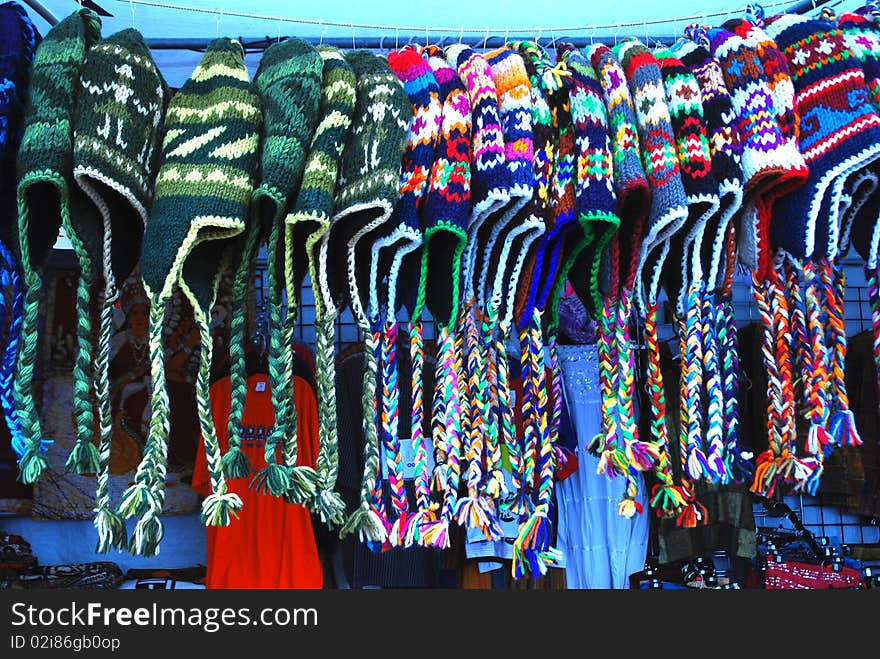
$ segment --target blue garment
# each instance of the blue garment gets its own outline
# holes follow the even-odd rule
[[[617,589],[629,588],[629,575],[643,569],[648,545],[649,520],[646,512],[628,519],[618,514],[618,504],[624,496],[625,482],[623,478],[597,474],[598,458],[588,453],[586,447],[597,433],[601,432],[600,397],[597,350],[595,346],[562,346],[558,349],[568,410],[577,438],[579,469],[556,487],[559,512],[558,545],[564,556],[568,588]],[[640,475],[638,501],[647,512],[648,505],[644,482]]]

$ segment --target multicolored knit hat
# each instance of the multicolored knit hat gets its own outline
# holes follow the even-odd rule
[[[682,62],[674,57],[671,51],[665,48],[655,51],[663,79],[676,145],[682,181],[688,200],[689,214],[687,223],[675,239],[671,252],[681,256],[681,266],[669,269],[676,271],[670,278],[674,289],[678,289],[678,295],[669,295],[676,301],[679,314],[684,313],[690,289],[695,285],[705,288],[705,269],[702,261],[703,241],[710,220],[714,221],[720,207],[718,185],[714,176],[706,128],[704,123],[702,98],[696,78]]]
[[[127,29],[103,40],[92,48],[80,73],[80,93],[74,124],[74,142],[73,175],[78,186],[95,205],[102,219],[102,271],[104,282],[98,349],[94,362],[95,386],[99,415],[100,450],[91,443],[92,428],[83,428],[68,459],[67,468],[78,473],[98,473],[97,506],[98,550],[104,552],[124,540],[121,523],[110,508],[108,487],[113,425],[110,401],[109,366],[114,307],[119,296],[118,285],[131,274],[137,263],[145,227],[148,221],[159,154],[160,129],[170,94],[143,38],[137,30]]]
[[[630,499],[621,502],[628,514],[634,509],[636,477],[630,471],[630,464],[636,463],[627,456],[627,447],[637,446],[638,428],[635,412],[635,355],[629,333],[640,251],[651,206],[651,193],[641,159],[639,137],[633,104],[624,72],[614,53],[605,45],[595,45],[590,52],[590,59],[599,79],[608,113],[615,189],[617,194],[617,212],[621,219],[621,228],[612,239],[604,253],[599,286],[604,298],[602,307],[594,313],[598,321],[599,378],[602,395],[601,407],[603,431],[589,447],[599,457],[603,472],[630,475]],[[593,304],[592,295],[587,292],[578,294],[588,307]],[[658,418],[665,418],[665,409],[657,409]],[[655,402],[662,403],[662,399],[654,397]]]
[[[18,248],[15,194],[15,160],[23,133],[25,112],[33,60],[40,37],[23,7],[15,2],[0,4],[0,98],[0,217],[4,218],[0,226],[0,276],[4,290],[0,299],[4,301],[0,323],[0,336],[5,337],[3,353],[0,362],[0,398],[13,449],[18,457],[25,453],[26,447],[18,415],[15,408],[14,381],[23,309],[24,290],[19,263],[15,253]]]
[[[659,65],[652,53],[638,40],[626,40],[614,48],[625,72],[634,103],[643,164],[652,193],[652,203],[645,236],[641,246],[638,270],[640,274],[636,284],[641,293],[636,297],[644,312],[647,303],[656,301],[659,289],[660,275],[668,250],[668,239],[684,227],[688,215],[687,198],[681,179],[679,160],[676,153],[674,132],[672,127]]]
[[[772,266],[769,229],[772,204],[779,191],[785,192],[804,180],[807,172],[801,156],[786,146],[786,140],[779,125],[771,91],[761,62],[754,48],[750,48],[740,36],[719,27],[708,30],[711,51],[720,63],[731,101],[742,148],[742,166],[744,182],[744,207],[739,240],[738,258],[763,282]]]
[[[704,45],[686,39],[676,42],[673,51],[696,77],[702,101],[703,115],[710,147],[712,172],[718,185],[720,208],[715,220],[711,221],[704,244],[711,248],[711,252],[703,251],[704,263],[708,264],[706,275],[707,291],[719,292],[725,273],[725,242],[732,219],[741,207],[743,196],[743,174],[741,164],[742,149],[738,132],[732,120],[734,116],[731,98],[725,85],[723,74],[720,64]]]
[[[861,66],[847,47],[842,32],[825,21],[808,19],[802,16],[786,15],[771,20],[767,27],[768,34],[776,40],[788,60],[795,88],[800,125],[800,148],[809,167],[808,194],[796,193],[777,201],[772,229],[774,241],[792,255],[801,258],[826,256],[832,260],[837,255],[840,233],[840,205],[847,177],[876,160],[880,154],[880,118],[872,105]]]
[[[331,248],[340,238],[347,242],[345,267],[337,261],[328,265],[328,283],[331,291],[339,289],[333,280],[342,272],[347,272],[350,303],[356,322],[365,335],[364,404],[365,433],[364,464],[360,503],[341,530],[342,535],[357,532],[362,539],[380,543],[385,541],[389,530],[386,525],[381,483],[379,479],[379,449],[376,422],[376,378],[380,335],[373,328],[367,315],[378,278],[377,242],[398,228],[387,223],[399,194],[401,166],[412,109],[402,84],[383,59],[363,50],[348,52],[346,58],[356,76],[357,97],[352,129],[344,151],[329,238]],[[330,253],[330,259],[336,261],[338,254]],[[341,236],[333,236],[337,226]]]
[[[133,553],[155,555],[164,532],[159,515],[164,500],[165,450],[170,422],[162,342],[165,307],[178,285],[192,305],[201,343],[196,389],[200,429],[205,445],[212,492],[202,503],[202,520],[209,525],[226,525],[243,503],[236,493],[229,492],[221,463],[220,449],[210,411],[209,388],[213,339],[210,330],[210,311],[216,295],[216,288],[231,247],[239,244],[236,238],[246,232],[258,160],[258,146],[262,117],[260,100],[246,70],[241,43],[226,38],[214,39],[188,81],[174,96],[166,113],[162,159],[156,182],[152,215],[146,229],[140,263],[144,287],[151,300],[150,333],[151,374],[153,382],[150,431],[133,485],[126,491],[117,512],[124,518],[139,517],[130,545]]]
[[[309,149],[303,179],[294,207],[286,218],[288,244],[296,226],[305,234],[306,253],[315,302],[316,376],[319,428],[319,454],[316,462],[318,481],[316,486],[315,507],[322,520],[330,526],[340,526],[344,523],[345,504],[334,489],[338,472],[338,441],[337,434],[334,324],[338,313],[333,296],[327,286],[328,234],[339,163],[350,128],[356,100],[356,77],[341,51],[329,46],[319,46],[317,50],[322,60],[322,79],[319,118]],[[293,250],[285,249],[286,259],[293,259]]]
[[[307,261],[305,242],[310,225],[288,226],[286,216],[298,194],[303,175],[308,147],[316,124],[322,73],[322,61],[314,47],[299,39],[289,39],[270,46],[264,53],[253,82],[263,108],[259,177],[252,201],[254,218],[244,237],[243,252],[236,271],[233,286],[233,304],[240,309],[246,308],[254,261],[261,236],[267,239],[269,334],[269,379],[276,421],[266,440],[263,466],[254,477],[251,485],[274,496],[284,496],[294,504],[312,501],[317,476],[311,467],[298,466],[297,424],[291,384],[293,363],[292,344],[300,286],[305,274]],[[221,464],[226,475],[232,478],[249,476],[252,468],[241,449],[241,420],[246,396],[245,337],[245,316],[243,312],[233,319],[230,340],[230,376],[232,395],[229,419],[229,448]],[[283,464],[279,464],[276,450],[280,445]],[[286,316],[284,310],[283,293],[288,292]]]
[[[17,164],[19,178],[17,191],[19,248],[26,289],[20,333],[24,341],[18,356],[15,380],[15,400],[26,449],[19,461],[21,481],[35,483],[47,463],[41,455],[42,435],[31,388],[37,351],[39,294],[43,267],[62,226],[73,246],[81,271],[77,292],[78,348],[74,369],[74,410],[78,435],[87,433],[90,442],[92,427],[91,374],[92,350],[90,287],[96,275],[96,264],[100,257],[101,222],[94,209],[73,184],[73,128],[80,70],[92,45],[100,38],[101,20],[92,10],[79,9],[50,30],[35,53],[27,111]]]
[[[522,57],[514,50],[502,48],[486,54],[497,91],[505,150],[505,164],[510,172],[510,191],[511,201],[498,221],[482,231],[489,238],[478,241],[486,246],[477,256],[477,270],[481,279],[477,288],[478,308],[490,318],[496,314],[501,318],[506,315],[505,302],[515,293],[516,279],[506,279],[505,274],[522,256],[522,246],[531,242],[527,237],[542,229],[519,213],[534,193],[534,157],[531,114],[531,85]]]
[[[572,277],[590,292],[584,296],[592,299],[589,308],[595,316],[602,305],[602,296],[599,289],[599,274],[603,252],[620,225],[620,218],[616,215],[617,199],[615,191],[608,117],[599,80],[592,65],[579,50],[563,45],[557,55],[565,64],[570,75],[566,80],[569,89],[576,144],[576,213],[584,235],[583,258],[573,252],[567,256],[572,262],[563,268],[563,272],[573,271],[578,274]],[[555,294],[553,300],[558,300],[559,296]]]
[[[409,46],[388,55],[389,65],[401,80],[412,105],[412,117],[402,164],[400,196],[392,216],[392,224],[396,217],[414,237],[405,247],[396,250],[390,271],[381,349],[382,390],[381,395],[382,447],[388,471],[388,482],[393,510],[389,518],[393,523],[389,539],[392,545],[400,546],[413,541],[411,523],[420,524],[429,513],[430,497],[428,488],[427,451],[423,436],[424,407],[421,392],[421,377],[424,367],[424,352],[420,309],[416,309],[419,296],[421,253],[412,251],[422,244],[422,230],[420,212],[424,205],[436,147],[440,137],[442,114],[440,87],[429,65],[414,46]],[[410,431],[419,460],[419,487],[417,510],[411,512],[402,471],[402,454],[398,418],[399,394],[397,356],[396,350],[398,329],[396,296],[397,278],[402,265],[405,295],[410,309],[420,312],[418,316],[411,314],[409,332],[413,379],[419,379],[412,383],[412,410]],[[413,518],[413,512],[420,513],[418,518]]]

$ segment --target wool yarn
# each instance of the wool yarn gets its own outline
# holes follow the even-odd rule
[[[344,265],[338,262],[338,254],[330,254],[327,271],[329,290],[339,290],[334,278],[343,272],[347,275],[350,305],[357,324],[365,336],[365,362],[363,395],[364,465],[359,506],[349,517],[341,531],[342,536],[357,532],[360,538],[377,544],[385,542],[389,530],[385,516],[379,467],[380,454],[378,441],[376,383],[381,335],[371,324],[368,316],[371,300],[378,284],[373,275],[378,273],[377,257],[381,238],[396,230],[388,222],[398,196],[402,161],[412,109],[403,86],[384,60],[365,50],[347,52],[346,59],[356,76],[356,103],[349,140],[344,149],[338,185],[334,201],[334,214],[328,239],[330,246],[343,239],[346,245]],[[333,236],[336,225],[341,235]]]
[[[166,386],[162,327],[166,305],[175,289],[179,286],[192,305],[201,345],[196,393],[200,429],[205,446],[212,493],[203,501],[201,517],[207,525],[226,525],[242,504],[238,495],[229,491],[221,464],[220,450],[210,411],[209,388],[212,345],[209,316],[228,251],[247,229],[248,215],[258,161],[258,146],[262,115],[260,101],[245,67],[241,43],[225,38],[215,39],[188,80],[173,98],[166,112],[162,158],[156,181],[152,214],[145,232],[140,267],[146,291],[151,300],[150,323],[150,349],[153,384],[149,436],[133,483],[125,493],[117,511],[123,518],[139,517],[129,548],[136,554],[151,555],[157,553],[164,530],[159,516],[164,500],[164,487],[170,419]]]
[[[334,323],[337,316],[336,297],[327,287],[328,237],[339,163],[350,128],[356,100],[356,77],[342,52],[335,48],[321,45],[316,49],[322,61],[322,78],[318,122],[308,150],[302,182],[293,207],[285,219],[287,245],[293,245],[297,226],[305,236],[305,255],[314,292],[316,345],[315,350],[318,414],[319,450],[316,462],[317,479],[314,506],[322,521],[332,528],[344,523],[345,505],[335,488],[338,471],[338,444],[336,404]],[[284,266],[287,272],[293,268],[294,251],[286,247],[284,256],[291,263]]]
[[[94,204],[101,217],[103,294],[97,352],[94,363],[95,391],[98,407],[99,449],[95,448],[90,436],[79,436],[67,462],[67,468],[78,473],[97,473],[96,507],[99,551],[106,552],[113,546],[120,547],[125,541],[124,526],[109,504],[109,471],[113,428],[110,398],[109,365],[114,306],[119,296],[118,283],[125,280],[135,268],[151,204],[159,151],[160,129],[170,94],[142,36],[129,28],[100,41],[90,51],[80,74],[80,94],[74,121],[73,175],[78,186]]]
[[[89,290],[95,276],[95,265],[100,257],[100,222],[96,212],[73,184],[73,130],[79,74],[89,50],[100,37],[101,20],[92,10],[78,9],[51,29],[35,52],[23,133],[17,159],[18,246],[24,278],[25,293],[20,331],[22,337],[14,381],[15,398],[25,449],[19,460],[20,478],[25,483],[35,482],[47,464],[42,455],[42,432],[31,389],[37,351],[38,309],[42,270],[61,227],[70,239],[81,268],[77,291],[77,353],[74,369],[74,411],[77,437],[90,442],[93,423],[91,391],[92,340]]]

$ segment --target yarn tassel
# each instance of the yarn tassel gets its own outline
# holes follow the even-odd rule
[[[238,518],[237,511],[241,509],[242,505],[242,501],[238,494],[226,491],[228,492],[216,492],[205,498],[202,505],[201,516],[203,522],[208,526],[226,526],[230,523],[232,518]]]
[[[291,489],[291,481],[289,472],[286,466],[275,463],[270,463],[263,467],[253,478],[250,483],[249,487],[261,493],[267,493],[273,496],[279,497],[284,495]]]
[[[387,539],[388,535],[387,528],[379,513],[368,504],[363,503],[349,518],[343,526],[340,532],[340,538],[357,532],[360,542],[384,543]]]
[[[220,463],[222,469],[227,478],[233,479],[238,478],[245,478],[249,476],[253,473],[253,468],[248,458],[243,452],[239,446],[234,446],[227,451],[223,456]]]
[[[77,441],[72,449],[65,466],[67,471],[82,475],[98,473],[99,468],[99,456],[97,447],[90,441]]]
[[[98,539],[96,550],[97,553],[108,553],[112,548],[122,549],[126,546],[127,534],[125,523],[121,516],[114,511],[109,506],[105,505],[95,509],[96,514],[94,525],[97,531]]]

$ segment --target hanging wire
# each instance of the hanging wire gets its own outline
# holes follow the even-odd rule
[[[420,32],[425,26],[395,25],[326,20],[264,14],[242,11],[205,8],[155,0],[104,0],[111,2],[131,3],[144,6],[206,14],[214,14],[258,20],[277,21],[306,25],[314,25],[375,30],[391,30],[398,29],[403,31]],[[628,28],[684,22],[693,22],[698,19],[703,19],[727,16],[731,14],[730,10],[644,20],[627,21],[615,23],[596,24],[592,26],[582,25],[555,26],[551,28],[518,28],[522,31],[533,31],[539,29],[545,29],[551,32],[578,32],[592,28],[597,29]],[[432,31],[442,33],[453,33],[457,31],[478,34],[486,31],[485,27],[439,27],[435,26]],[[763,4],[765,10],[792,6],[798,3],[788,0]],[[506,28],[490,28],[491,32],[501,32]],[[813,8],[818,6],[817,0],[812,0]]]

